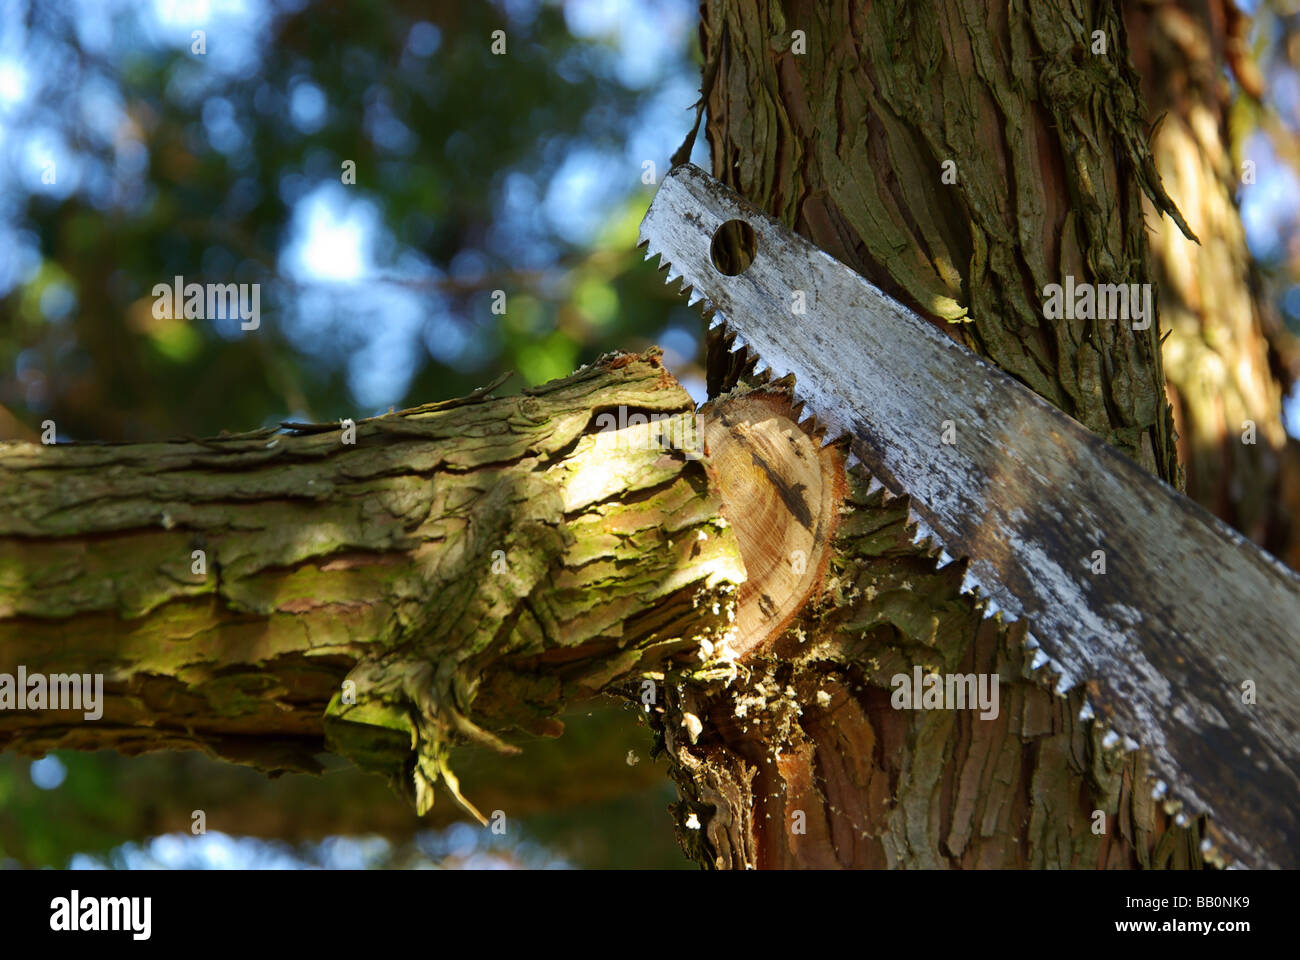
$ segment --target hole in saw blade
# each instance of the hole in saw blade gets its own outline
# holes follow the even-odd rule
[[[744,272],[753,261],[756,249],[755,233],[750,225],[742,220],[732,219],[721,224],[713,235],[710,252],[711,260],[715,268],[724,275],[735,276]]]

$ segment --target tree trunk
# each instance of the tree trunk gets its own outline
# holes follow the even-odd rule
[[[1248,20],[1227,0],[1170,0],[1125,6],[1125,19],[1151,120],[1158,120],[1151,146],[1162,181],[1202,242],[1198,246],[1149,211],[1163,326],[1169,331],[1164,353],[1181,461],[1186,467],[1188,495],[1292,566],[1300,566],[1300,532],[1295,521],[1295,490],[1300,488],[1300,445],[1284,431],[1281,407],[1300,354],[1262,290],[1262,281],[1248,250],[1235,198],[1236,190],[1253,190],[1255,177],[1234,154],[1229,124],[1230,88],[1225,74],[1230,68],[1244,90],[1244,101],[1261,96],[1263,84],[1246,51]]]
[[[1155,172],[1123,22],[1113,4],[926,2],[833,3],[705,0],[701,36],[706,61],[718,67],[707,101],[714,175],[1020,380],[1167,481],[1179,482],[1171,415],[1165,399],[1157,323],[1140,332],[1128,324],[1045,318],[1040,293],[1069,274],[1079,282],[1146,283],[1153,280],[1143,221],[1143,199],[1183,225]],[[678,835],[701,864],[720,867],[942,867],[1197,866],[1202,861],[1200,819],[1178,826],[1152,795],[1141,752],[1103,749],[1097,724],[1079,719],[1083,690],[1059,698],[1033,669],[1022,626],[985,618],[981,602],[960,592],[962,562],[939,567],[930,544],[915,545],[905,502],[867,491],[866,477],[854,475],[824,589],[785,634],[747,662],[748,675],[732,685],[686,685],[673,699],[661,731],[681,793]],[[918,666],[929,672],[997,673],[1002,691],[999,716],[985,721],[968,712],[892,709],[890,679]],[[710,344],[710,388],[716,392],[750,384],[748,361],[716,337]],[[699,718],[700,736],[687,737],[684,714]]]

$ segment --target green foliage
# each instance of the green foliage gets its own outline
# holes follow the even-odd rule
[[[604,44],[571,36],[562,6],[544,2],[528,17],[482,2],[428,9],[415,3],[273,3],[248,21],[208,24],[206,56],[190,52],[188,24],[152,42],[139,4],[105,3],[110,30],[87,47],[72,1],[35,5],[26,27],[25,69],[37,93],[0,117],[12,144],[64,142],[56,185],[39,183],[40,169],[28,169],[0,219],[18,241],[13,261],[36,256],[0,294],[0,368],[19,374],[0,379],[3,435],[29,438],[46,416],[56,420],[61,437],[102,440],[141,439],[243,429],[289,417],[324,420],[460,395],[507,369],[521,372],[515,388],[563,375],[611,348],[639,348],[654,341],[676,305],[633,250],[635,225],[651,194],[625,142],[654,93],[621,84]],[[263,324],[252,333],[226,321],[154,317],[152,288],[177,276],[199,283],[260,282]],[[346,280],[303,275],[293,260],[312,198],[364,221],[369,242]],[[566,188],[556,172],[574,155],[607,157],[603,171],[622,200],[599,235],[577,244],[563,222]],[[507,32],[508,54],[492,55],[489,37],[498,28]],[[491,311],[491,293],[499,288],[508,296],[505,316]],[[343,183],[346,162],[355,164],[355,184]],[[660,170],[675,143],[663,140]]]

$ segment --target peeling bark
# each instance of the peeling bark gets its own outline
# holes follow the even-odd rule
[[[1143,222],[1143,198],[1187,231],[1156,173],[1123,23],[1113,4],[889,2],[866,4],[705,0],[701,36],[706,61],[720,61],[708,106],[713,175],[1047,398],[1166,481],[1180,481],[1155,321],[1143,332],[1124,324],[1045,318],[1041,291],[1068,275],[1097,284],[1153,281]],[[1096,725],[1079,719],[1083,689],[1060,698],[1032,667],[1021,624],[1005,625],[960,589],[964,563],[937,564],[932,546],[913,543],[905,502],[868,492],[867,477],[855,471],[824,589],[765,656],[751,657],[735,682],[683,687],[662,720],[662,737],[682,798],[677,810],[679,836],[695,859],[710,867],[1199,867],[1201,822],[1178,827],[1152,795],[1142,755],[1102,749]],[[997,674],[1002,710],[990,721],[962,711],[893,709],[890,678],[920,665],[926,672]],[[714,393],[752,382],[750,363],[717,337],[710,343],[709,386]],[[701,734],[691,743],[677,718],[686,710],[701,718]],[[1108,55],[1090,54],[1096,29],[1108,39]],[[795,30],[802,31],[807,53],[795,53]]]
[[[663,442],[690,434],[694,405],[653,354],[610,356],[573,376],[505,399],[481,394],[360,421],[350,445],[339,425],[300,425],[288,435],[268,429],[209,440],[146,444],[0,445],[0,673],[104,673],[103,717],[91,722],[70,711],[0,711],[0,746],[35,755],[56,748],[112,748],[126,753],[196,747],[272,771],[319,769],[315,754],[327,748],[385,775],[427,810],[437,778],[458,792],[446,759],[453,743],[471,742],[513,752],[498,734],[513,729],[555,735],[558,708],[621,679],[688,669],[701,640],[719,640],[729,626],[743,565],[701,464]],[[205,553],[206,573],[195,572],[195,550]],[[602,414],[624,408],[616,430]]]

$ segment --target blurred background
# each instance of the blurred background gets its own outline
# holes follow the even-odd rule
[[[0,439],[38,439],[41,420],[54,419],[60,440],[134,440],[211,434],[292,420],[336,420],[463,394],[507,370],[518,371],[504,392],[563,376],[607,350],[662,346],[668,366],[699,401],[704,398],[702,325],[634,251],[637,224],[693,119],[700,69],[693,0],[388,0],[0,0]],[[468,794],[486,811],[508,798],[519,817],[503,837],[469,825],[445,798],[421,821],[379,781],[341,767],[318,779],[290,774],[278,780],[195,755],[56,754],[37,761],[0,754],[0,865],[89,867],[684,866],[665,807],[675,796],[632,709],[599,702],[572,711],[564,738],[527,745],[540,759],[522,771],[497,758],[468,752],[453,763]],[[1282,323],[1300,332],[1300,0],[1243,3],[1255,17],[1248,52],[1263,82],[1263,97],[1240,96],[1232,111],[1233,153],[1256,164],[1256,185],[1238,194],[1248,241]],[[188,282],[260,283],[261,327],[244,332],[237,319],[157,319],[151,289],[180,275]],[[1300,437],[1300,398],[1286,400],[1287,430]],[[207,834],[192,836],[193,811],[205,811]],[[504,31],[505,53],[492,53],[496,30]],[[709,166],[701,136],[692,159]],[[493,311],[495,290],[505,292],[504,313]]]
[[[693,119],[699,84],[695,5],[688,0],[461,3],[260,0],[0,0],[0,439],[38,439],[42,419],[54,419],[60,440],[127,440],[211,434],[293,419],[331,420],[460,395],[508,370],[518,371],[503,393],[562,376],[607,351],[662,346],[668,366],[703,399],[701,324],[633,250],[640,217]],[[423,823],[380,781],[346,770],[277,780],[194,755],[57,754],[36,762],[0,754],[0,863],[63,866],[684,866],[665,807],[675,793],[647,755],[650,737],[627,710],[600,703],[575,710],[563,740],[532,744],[526,778],[491,758],[467,754],[456,767],[480,808],[505,807],[516,818],[502,837],[468,824],[445,796]],[[177,275],[187,282],[260,283],[261,326],[244,332],[237,320],[155,319],[152,289]],[[208,834],[191,835],[191,812],[205,810]],[[495,30],[505,31],[503,55],[491,52]],[[492,313],[496,290],[505,292],[505,313]]]
[[[467,3],[307,3],[302,0],[5,0],[0,21],[0,152],[7,172],[0,201],[0,284],[6,435],[22,436],[50,416],[63,438],[120,440],[243,429],[288,418],[336,419],[464,393],[504,370],[519,371],[519,387],[560,377],[606,350],[662,344],[686,373],[698,354],[698,318],[674,302],[633,251],[636,229],[654,185],[642,183],[643,164],[654,163],[656,180],[689,127],[698,93],[694,5],[687,0]],[[191,282],[260,282],[262,328],[245,333],[236,321],[157,320],[151,290],[177,275]],[[491,53],[493,30],[505,31],[505,54]],[[506,293],[505,315],[492,313],[494,289]],[[197,29],[207,52],[195,54]]]

